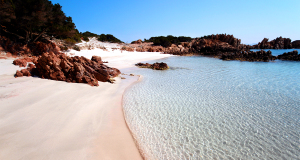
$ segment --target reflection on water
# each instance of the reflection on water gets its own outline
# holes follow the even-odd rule
[[[130,88],[125,92],[123,104],[126,120],[141,151],[146,159],[300,159],[300,82],[300,62],[276,61],[272,63],[258,62],[223,61],[218,59],[194,56],[196,57],[173,57],[163,60],[173,69],[165,71],[155,71],[148,69],[137,69],[135,74],[140,74],[144,76],[143,80]]]

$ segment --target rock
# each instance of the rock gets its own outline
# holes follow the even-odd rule
[[[270,51],[266,51],[263,50],[259,51],[255,51],[257,52],[250,51],[246,51],[231,53],[226,52],[222,53],[222,55],[220,59],[225,60],[232,60],[249,61],[260,61],[267,62],[275,60],[277,58],[274,56],[272,56],[272,52]]]
[[[129,52],[133,52],[134,50],[134,48],[132,47],[128,47],[124,46],[120,48],[121,52],[123,50],[125,50]]]
[[[5,51],[9,52],[13,55],[21,56],[28,55],[40,55],[45,52],[53,52],[56,54],[61,54],[60,51],[59,47],[55,44],[51,42],[46,40],[42,42],[36,42],[23,45],[22,43],[14,42],[3,36],[0,36],[0,45]]]
[[[165,48],[164,53],[172,54],[177,55],[185,55],[196,54],[200,55],[217,56],[221,56],[222,53],[227,52],[231,52],[231,53],[245,50],[249,50],[249,46],[240,44],[241,40],[236,38],[232,35],[220,34],[216,34],[218,35],[210,35],[199,38],[194,38],[191,42],[187,42],[181,43],[181,45],[169,47],[170,48]]]
[[[97,56],[92,56],[92,59],[90,60],[97,62],[95,63],[102,64],[103,63],[101,57]]]
[[[13,61],[13,64],[16,65],[20,66],[21,67],[26,67],[27,66],[27,62],[32,62],[32,58],[26,57],[28,58],[20,58]]]
[[[79,57],[77,56],[73,57],[69,57],[63,54],[57,55],[52,52],[45,52],[33,62],[35,66],[31,63],[27,69],[21,70],[21,72],[17,71],[16,77],[23,76],[30,76],[31,73],[40,77],[54,80],[70,82],[75,83],[86,83],[92,86],[99,86],[98,81],[107,82],[112,82],[111,78],[118,76],[121,72],[115,68],[111,68],[107,66],[102,63],[101,57],[93,56],[91,61],[84,57]]]
[[[299,61],[300,61],[300,55],[299,55],[297,50],[293,50],[295,51],[284,53],[282,54],[277,56],[278,59],[283,60]]]
[[[22,69],[21,72],[23,75],[24,76],[31,76],[31,73],[26,69]]]
[[[16,79],[18,77],[23,77],[23,74],[18,70],[17,70],[15,75]]]
[[[292,47],[295,48],[300,48],[300,40],[296,40],[292,42]]]
[[[156,70],[165,70],[169,69],[168,65],[167,64],[162,62],[160,63],[157,62],[153,64],[145,63],[146,64],[142,63],[140,63],[134,64],[137,66],[141,68],[150,68]]]
[[[134,41],[130,44],[142,44],[143,43],[141,39],[140,39],[136,41]]]
[[[267,38],[265,38],[260,42],[256,45],[254,45],[254,48],[259,49],[288,49],[292,48],[292,45],[291,40],[292,39],[288,38],[277,37],[277,38],[269,42],[269,39]]]
[[[169,69],[169,68],[167,64],[162,62],[160,63],[156,63],[158,62],[154,63],[152,66],[152,69],[157,70],[164,70]]]

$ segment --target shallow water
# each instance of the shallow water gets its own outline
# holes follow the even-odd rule
[[[171,68],[166,71],[156,71],[148,69],[137,69],[134,73],[143,75],[144,79],[127,90],[124,95],[123,104],[126,121],[142,153],[146,159],[300,159],[300,93],[300,63],[288,61],[257,62],[224,61],[212,58],[194,56],[192,57],[171,57],[160,61],[166,62]]]

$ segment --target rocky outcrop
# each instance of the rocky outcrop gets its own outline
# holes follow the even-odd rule
[[[139,52],[164,52],[165,50],[165,48],[161,46],[154,46],[149,45],[145,46],[140,46],[136,47],[136,51]]]
[[[25,45],[20,43],[14,42],[10,40],[3,36],[0,36],[0,46],[6,51],[12,54],[13,55],[19,56],[28,55],[40,55],[45,52],[52,52],[56,54],[61,54],[60,52],[60,48],[55,44],[49,41],[45,41],[41,42],[42,41],[26,44]]]
[[[216,34],[218,35],[213,35],[201,37],[202,38],[197,38],[193,40],[192,41],[190,45],[190,52],[197,53],[198,53],[201,55],[219,55],[223,52],[236,52],[248,49],[246,45],[241,45],[241,40],[236,38],[232,35],[220,34],[221,35]]]
[[[297,50],[293,50],[295,51],[284,53],[282,54],[277,56],[278,59],[283,60],[299,61],[300,61],[300,55],[299,55]]]
[[[200,55],[211,56],[225,60],[230,60],[253,61],[261,61],[265,62],[272,61],[277,59],[277,57],[271,55],[271,51],[260,51],[254,52],[249,50],[256,48],[263,49],[286,49],[294,47],[300,47],[300,41],[295,41],[291,44],[291,39],[279,37],[269,42],[267,38],[265,38],[257,45],[252,46],[248,45],[241,44],[241,40],[236,38],[232,35],[220,34],[215,35],[210,35],[199,38],[195,38],[190,42],[183,42],[177,45],[173,44],[169,47],[155,46],[151,44],[144,43],[140,45],[132,44],[132,46],[136,47],[136,51],[143,52],[162,52],[167,54],[180,55]],[[142,67],[150,68],[146,66],[142,66]],[[288,58],[291,59],[298,59],[296,58]]]
[[[267,62],[271,61],[276,60],[276,57],[274,56],[272,56],[272,52],[270,51],[266,51],[262,50],[260,51],[255,51],[257,52],[251,51],[244,51],[232,53],[222,53],[222,55],[220,59],[225,60],[233,60],[248,61],[252,61],[250,62],[256,61],[260,61]]]
[[[129,52],[133,52],[134,50],[134,48],[129,46],[124,46],[119,49],[121,50],[128,51]]]
[[[295,48],[299,48],[300,50],[300,40],[297,40],[292,42],[292,47]]]
[[[265,38],[260,42],[256,45],[253,46],[253,48],[258,49],[288,49],[292,48],[292,46],[291,39],[289,38],[285,38],[279,37],[269,42],[269,39],[267,38]]]
[[[28,68],[17,72],[15,76],[18,77],[34,75],[36,75],[40,77],[54,80],[70,82],[75,83],[86,83],[92,86],[99,86],[98,81],[107,82],[112,82],[112,78],[118,76],[121,72],[115,68],[111,68],[103,64],[101,57],[93,56],[91,60],[84,57],[79,57],[77,56],[73,57],[69,57],[63,54],[57,55],[52,52],[46,52],[39,56],[37,60],[32,62],[36,65],[30,64]]]
[[[192,53],[193,54],[202,55],[219,56],[223,54],[221,53],[228,52],[234,52],[245,51],[249,50],[249,46],[247,45],[240,44],[241,40],[236,38],[232,35],[220,34],[216,34],[218,35],[211,35],[193,39],[191,42],[185,42],[180,45],[176,46],[178,47],[173,47],[173,46],[166,49],[165,48],[165,53],[179,55],[188,55]]]
[[[141,68],[150,68],[154,70],[165,70],[169,69],[168,65],[167,64],[162,62],[160,63],[157,62],[153,64],[145,63],[140,63],[134,64],[137,66]]]
[[[139,40],[131,42],[131,44],[142,44],[143,42],[140,38]]]

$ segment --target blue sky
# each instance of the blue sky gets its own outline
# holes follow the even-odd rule
[[[155,36],[168,36],[166,35],[181,36],[200,37],[205,35],[226,33],[231,34],[240,39],[246,44],[256,43],[260,41],[264,38],[274,39],[280,36],[296,40],[300,40],[300,0],[183,0],[127,0],[51,0],[53,4],[59,3],[67,16],[71,16],[78,30],[81,32],[89,31],[98,34],[111,34],[123,41],[129,43],[134,40],[148,38]]]

